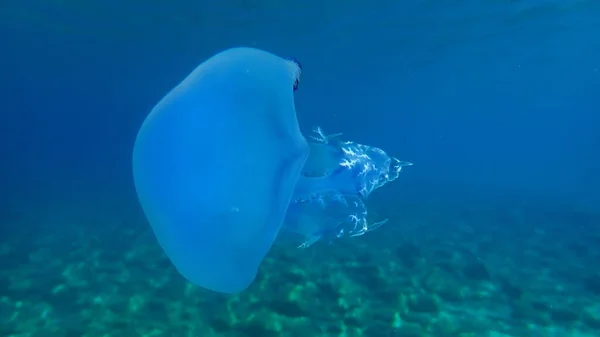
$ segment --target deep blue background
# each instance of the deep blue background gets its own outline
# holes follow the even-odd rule
[[[380,147],[398,158],[416,163],[385,194],[401,201],[437,199],[446,202],[474,198],[541,198],[598,210],[600,198],[600,1],[503,1],[499,0],[473,1],[240,1],[65,1],[3,0],[0,4],[0,127],[1,157],[0,180],[3,202],[48,202],[133,196],[130,162],[132,144],[139,125],[156,102],[201,61],[221,50],[233,46],[253,46],[300,59],[305,69],[296,102],[302,127],[306,130],[318,124],[331,133],[343,132],[346,139]]]

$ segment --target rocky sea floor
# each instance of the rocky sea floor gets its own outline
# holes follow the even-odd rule
[[[0,336],[7,337],[129,337],[142,336],[195,337],[317,337],[321,336],[416,337],[521,337],[600,336],[600,216],[570,209],[491,203],[473,208],[442,207],[430,205],[379,208],[379,213],[390,215],[390,222],[380,229],[362,237],[300,249],[280,244],[275,247],[261,267],[258,279],[248,290],[237,296],[224,296],[208,292],[186,283],[175,271],[157,245],[141,214],[128,214],[127,207],[114,206],[90,210],[73,206],[66,210],[6,210],[0,214],[3,229],[0,238]]]

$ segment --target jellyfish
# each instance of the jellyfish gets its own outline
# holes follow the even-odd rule
[[[258,267],[271,247],[280,230],[310,150],[307,141],[300,131],[296,115],[293,92],[298,86],[301,68],[296,60],[282,58],[262,50],[242,47],[229,49],[215,55],[202,63],[157,103],[140,126],[133,149],[133,174],[136,191],[143,211],[160,245],[179,273],[194,284],[220,293],[238,293],[247,288],[256,277]]]
[[[204,61],[158,102],[145,119],[138,132],[133,149],[133,174],[135,189],[143,211],[159,244],[179,273],[193,284],[218,292],[231,294],[241,292],[254,281],[259,266],[274,243],[281,229],[303,235],[305,247],[323,238],[362,235],[385,222],[368,224],[365,200],[372,191],[395,179],[402,168],[410,164],[390,157],[380,149],[350,142],[340,142],[335,135],[326,136],[318,129],[310,144],[300,131],[296,115],[293,93],[298,87],[302,67],[296,60],[281,58],[268,52],[252,48],[231,48]]]
[[[326,135],[320,128],[316,128],[309,144],[310,154],[302,171],[284,222],[284,233],[300,235],[301,241],[299,247],[306,248],[320,240],[360,236],[377,228],[386,223],[387,219],[369,223],[366,202],[368,196],[375,190],[397,179],[403,168],[413,164],[389,156],[380,148],[339,140],[340,134]]]

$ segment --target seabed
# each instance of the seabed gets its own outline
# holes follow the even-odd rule
[[[330,244],[320,243],[305,250],[279,244],[275,247],[261,267],[258,279],[247,291],[235,296],[214,294],[191,285],[179,276],[159,248],[141,213],[131,214],[135,203],[107,207],[67,206],[2,212],[2,227],[16,229],[0,237],[0,337],[121,337],[144,336],[193,337],[360,337],[591,337],[600,335],[600,225],[600,216],[575,210],[539,207],[534,205],[505,206],[483,205],[467,209],[432,205],[380,208],[391,220],[385,226],[362,237]]]

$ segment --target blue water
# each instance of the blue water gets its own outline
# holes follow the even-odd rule
[[[596,336],[600,332],[600,177],[600,2],[592,0],[566,1],[428,1],[299,1],[61,1],[5,0],[0,3],[0,159],[0,336],[419,336],[499,336]],[[317,124],[350,140],[382,148],[392,156],[414,163],[395,182],[373,194],[369,207],[377,218],[389,218],[389,222],[370,234],[339,242],[321,242],[304,251],[285,244],[275,247],[262,265],[257,282],[240,296],[224,297],[190,286],[175,272],[156,242],[138,204],[132,180],[131,161],[133,143],[140,125],[155,103],[201,62],[220,51],[233,46],[248,46],[299,59],[303,66],[302,80],[295,97],[301,129],[307,133]]]

